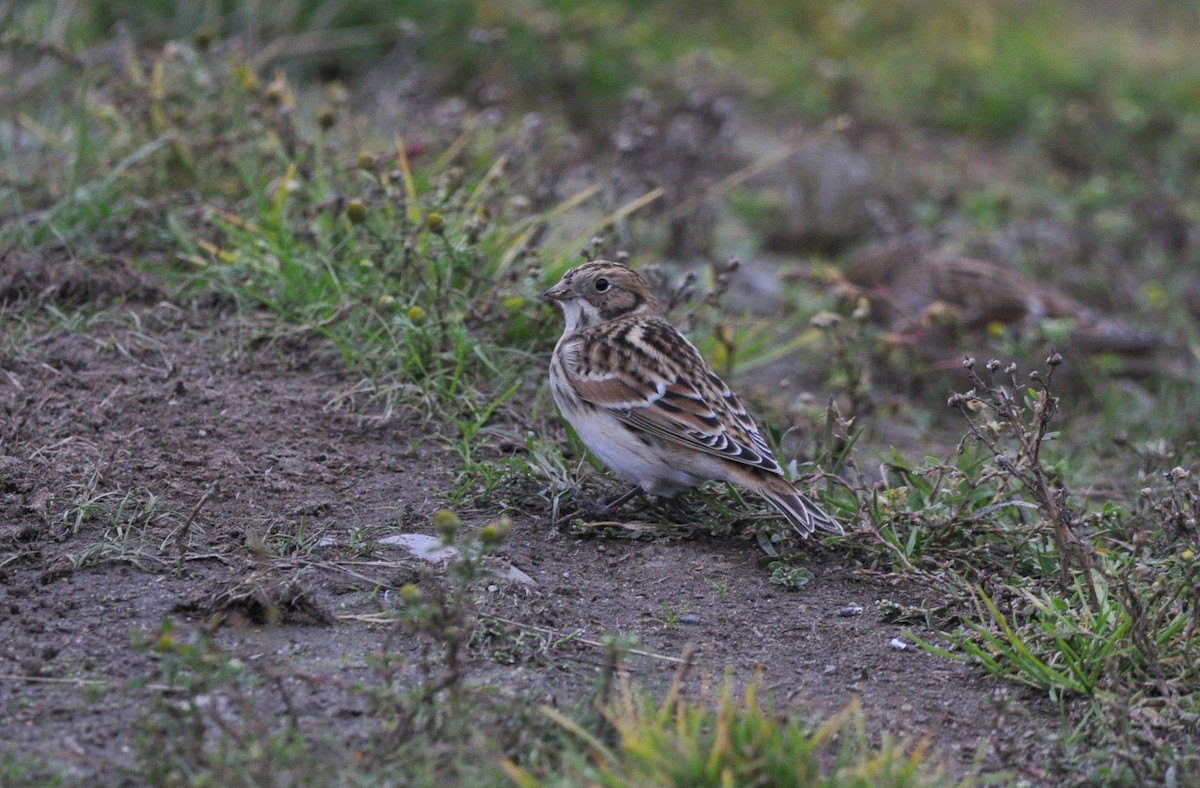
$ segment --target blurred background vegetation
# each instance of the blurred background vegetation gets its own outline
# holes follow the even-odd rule
[[[1195,174],[1200,164],[1200,8],[1182,0],[1152,0],[1135,4],[1057,0],[902,0],[657,2],[536,0],[413,2],[409,0],[210,0],[193,3],[170,0],[41,0],[0,3],[4,48],[24,55],[25,66],[53,50],[83,56],[120,36],[151,46],[173,39],[228,40],[256,70],[282,68],[296,80],[368,82],[373,91],[401,85],[433,96],[462,95],[476,107],[497,105],[560,115],[587,138],[607,148],[623,103],[634,86],[667,96],[704,83],[737,98],[741,113],[777,129],[799,120],[811,125],[842,115],[852,118],[860,139],[872,131],[895,138],[888,146],[910,157],[962,140],[989,143],[996,155],[1022,155],[1019,187],[1003,164],[987,188],[968,175],[953,187],[926,184],[912,192],[906,222],[933,226],[952,208],[976,225],[1008,220],[1041,209],[1096,218],[1096,230],[1126,248],[1139,241],[1128,208],[1142,208],[1175,245],[1154,265],[1195,264],[1195,244],[1178,237],[1200,215]],[[38,101],[36,74],[18,74],[22,61],[13,61],[14,86],[0,96],[11,111],[30,111],[20,100]],[[913,129],[934,134],[924,149],[910,142]],[[1164,282],[1148,300],[1173,288]]]
[[[43,0],[5,5],[8,36],[35,36],[78,52],[123,30],[147,45],[207,32],[221,38],[236,37],[260,65],[279,63],[326,78],[353,78],[418,31],[413,46],[443,89],[463,92],[486,75],[510,85],[518,102],[537,107],[549,99],[576,105],[589,115],[613,108],[629,87],[666,83],[677,66],[699,56],[747,89],[745,96],[768,108],[797,112],[813,118],[848,112],[881,120],[904,120],[994,137],[1045,132],[1071,100],[1085,101],[1098,138],[1114,132],[1162,138],[1177,132],[1195,133],[1200,67],[1193,42],[1200,27],[1200,8],[1181,0],[1150,0],[1136,4],[1058,0],[934,0],[927,2],[884,0],[717,2],[592,0],[586,3],[546,0],[413,2],[409,0],[211,0],[189,4],[172,0]]]

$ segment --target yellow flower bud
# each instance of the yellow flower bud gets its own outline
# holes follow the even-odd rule
[[[460,522],[459,517],[453,512],[447,509],[443,509],[434,514],[433,523],[440,533],[445,541],[452,541],[457,532]]]
[[[493,545],[498,543],[504,539],[510,531],[512,527],[512,520],[506,516],[487,524],[480,532],[480,541],[486,545]]]

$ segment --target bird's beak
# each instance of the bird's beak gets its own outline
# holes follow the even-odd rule
[[[569,290],[565,285],[563,281],[548,289],[542,294],[544,298],[556,301],[563,301],[569,297]]]

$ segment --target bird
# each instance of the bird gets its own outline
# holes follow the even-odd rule
[[[806,537],[818,529],[843,534],[843,526],[785,479],[780,466],[754,420],[731,389],[713,372],[695,346],[666,318],[645,279],[625,264],[595,259],[568,271],[543,296],[561,307],[566,325],[550,359],[549,383],[556,405],[584,444],[621,480],[638,485],[618,500],[622,502],[640,490],[652,496],[669,498],[714,479],[743,487],[766,500],[782,514],[800,536]]]
[[[1171,347],[1172,341],[1155,332],[1136,328],[1121,320],[1098,312],[1041,281],[1024,276],[1012,267],[990,261],[935,251],[919,237],[907,236],[879,243],[865,249],[843,275],[854,296],[864,295],[870,301],[873,320],[901,332],[929,327],[932,317],[953,318],[941,322],[979,331],[993,325],[1009,326],[1027,333],[1042,320],[1066,318],[1073,322],[1069,346],[1085,353],[1118,353],[1136,357]],[[936,342],[947,338],[936,334],[930,338]]]

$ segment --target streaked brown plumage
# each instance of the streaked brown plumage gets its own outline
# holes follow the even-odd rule
[[[785,480],[780,467],[754,421],[725,383],[709,368],[696,348],[664,318],[644,278],[623,264],[599,260],[574,268],[544,294],[562,307],[567,324],[550,361],[550,386],[557,405],[586,446],[623,480],[637,484],[647,493],[668,497],[712,479],[735,483],[763,497],[779,510],[800,534],[806,536],[818,528],[841,533],[841,525]]]
[[[977,330],[996,323],[1028,330],[1045,318],[1070,318],[1074,323],[1070,347],[1087,353],[1110,352],[1126,354],[1143,354],[1171,346],[1168,340],[1155,332],[1136,328],[1119,319],[1103,315],[1041,281],[1032,280],[1011,267],[988,261],[939,252],[918,238],[904,237],[880,243],[865,249],[843,275],[846,282],[871,301],[873,319],[895,331],[909,331],[923,327],[932,315],[950,313],[958,325]]]

